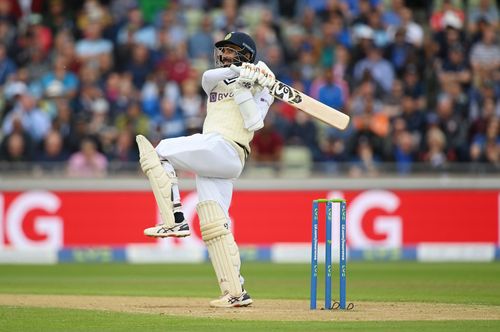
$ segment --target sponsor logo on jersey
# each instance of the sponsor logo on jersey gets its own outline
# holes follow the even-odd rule
[[[211,92],[209,98],[209,102],[216,102],[224,100],[229,98],[233,98],[234,95],[233,92],[217,93],[219,92]]]

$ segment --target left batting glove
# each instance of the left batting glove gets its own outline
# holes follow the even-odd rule
[[[240,74],[237,80],[236,81],[237,85],[244,89],[251,89],[257,80],[259,76],[259,71],[257,67],[253,64],[251,63],[243,63],[241,67]]]
[[[269,88],[270,89],[273,85],[275,81],[275,76],[271,69],[263,62],[259,61],[256,66],[258,69],[258,74],[257,81],[260,86]]]

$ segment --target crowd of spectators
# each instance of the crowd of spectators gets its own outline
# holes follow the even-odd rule
[[[201,132],[206,97],[200,87],[200,77],[204,70],[213,67],[213,44],[231,30],[245,31],[254,37],[258,48],[257,60],[264,60],[280,80],[324,103],[349,114],[353,119],[347,130],[340,131],[322,124],[283,102],[274,102],[263,129],[255,134],[251,158],[256,162],[282,162],[287,149],[306,148],[312,161],[324,172],[335,172],[344,164],[351,175],[377,174],[382,163],[393,162],[399,174],[411,173],[417,163],[432,169],[443,169],[453,162],[500,171],[500,56],[498,3],[488,0],[451,1],[447,0],[428,1],[420,7],[401,0],[211,0],[87,0],[83,1],[43,0],[24,1],[0,0],[0,162],[14,168],[22,164],[36,164],[45,169],[62,164],[70,176],[97,176],[106,174],[112,164],[137,165],[138,154],[134,136],[141,133],[155,143],[162,139]]]

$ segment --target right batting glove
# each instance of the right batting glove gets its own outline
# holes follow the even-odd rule
[[[273,85],[275,81],[275,76],[273,72],[271,70],[264,62],[260,61],[259,61],[256,66],[258,70],[259,74],[257,78],[257,81],[260,86],[269,88],[270,89]]]

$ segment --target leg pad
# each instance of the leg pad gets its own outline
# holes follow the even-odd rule
[[[228,221],[222,209],[218,203],[214,201],[205,201],[197,204],[197,210],[200,221],[200,227],[203,239],[207,246],[210,258],[218,279],[219,285],[223,294],[229,294],[232,296],[240,296],[243,292],[240,280],[239,270],[241,264],[239,251],[232,234],[228,227]]]
[[[154,195],[159,208],[162,220],[167,227],[173,227],[175,224],[173,212],[172,196],[171,191],[172,184],[174,179],[169,176],[164,170],[157,154],[150,142],[143,135],[137,135],[136,140],[139,148],[140,156],[140,164],[143,171],[148,178]]]

